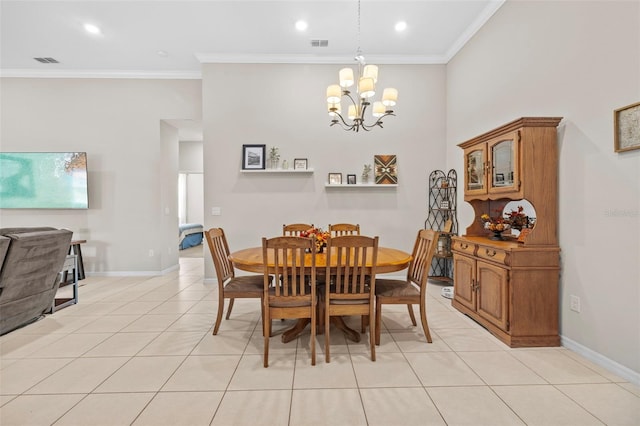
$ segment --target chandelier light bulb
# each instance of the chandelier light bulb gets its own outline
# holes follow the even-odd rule
[[[361,77],[359,81],[358,87],[361,98],[369,98],[375,96],[375,88],[374,79],[371,77]]]
[[[382,102],[378,101],[375,101],[373,105],[373,110],[372,115],[377,118],[384,116],[385,114],[386,109]]]
[[[338,84],[335,84],[328,86],[326,93],[328,103],[338,103],[340,102],[341,94],[341,89],[339,85]]]
[[[373,78],[374,84],[377,83],[378,75],[378,67],[375,65],[366,65],[363,70],[363,77],[368,77]]]
[[[383,94],[382,103],[386,106],[392,106],[396,105],[398,94],[398,90],[394,88],[385,88],[383,92]]]
[[[339,75],[340,85],[341,87],[346,88],[351,87],[354,83],[354,77],[353,70],[350,68],[344,68],[339,71]]]
[[[341,107],[340,103],[328,103],[328,114],[333,117],[336,116],[341,113]]]
[[[348,108],[348,117],[350,120],[354,120],[355,119],[358,117],[357,109],[355,105],[350,105]]]

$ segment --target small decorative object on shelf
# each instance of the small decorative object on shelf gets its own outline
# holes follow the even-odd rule
[[[529,228],[529,219],[527,215],[523,212],[524,210],[523,206],[518,205],[517,210],[512,210],[509,212],[504,213],[504,215],[507,219],[512,228],[517,230],[521,230],[525,228]]]
[[[398,184],[397,171],[397,159],[396,155],[374,155],[375,169],[375,184]]]
[[[482,214],[480,218],[484,224],[484,228],[493,232],[493,236],[490,237],[491,240],[501,241],[505,239],[502,235],[503,232],[513,228],[514,229],[521,230],[524,228],[528,228],[528,223],[529,223],[527,215],[523,213],[523,206],[518,206],[517,210],[513,210],[504,213],[499,209],[495,211],[499,216],[492,217],[487,214]]]
[[[348,174],[347,177],[347,184],[356,184],[356,175],[354,174]]]
[[[279,164],[280,156],[278,147],[273,146],[269,150],[269,156],[270,168],[273,169],[277,169]]]
[[[485,213],[481,215],[480,219],[484,222],[484,228],[493,232],[493,236],[490,237],[491,240],[500,241],[504,240],[501,233],[511,228],[511,226],[506,217],[500,216],[492,217]],[[498,212],[502,213],[501,210]]]
[[[288,163],[286,159],[284,161],[283,159],[282,168],[283,170],[287,170],[288,168]]]
[[[309,238],[313,239],[315,241],[316,251],[318,253],[323,253],[324,249],[326,246],[327,240],[330,236],[329,232],[325,232],[320,228],[316,228],[314,227],[300,233],[300,237]]]
[[[362,177],[362,183],[368,183],[369,181],[369,177],[372,170],[372,166],[369,164],[365,164],[363,170],[361,177]]]
[[[242,159],[242,170],[265,170],[265,153],[266,145],[244,144],[243,146]]]
[[[332,185],[341,185],[342,183],[342,173],[329,173],[328,176],[328,183]]]
[[[306,170],[308,167],[308,160],[305,158],[297,158],[295,159],[294,160],[294,170]]]

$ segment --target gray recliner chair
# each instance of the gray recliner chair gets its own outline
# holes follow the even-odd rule
[[[72,236],[72,231],[52,228],[39,227],[37,228],[5,228],[0,230],[0,334],[4,334],[39,318],[42,314],[50,309],[59,286],[60,278],[59,274],[68,252]]]

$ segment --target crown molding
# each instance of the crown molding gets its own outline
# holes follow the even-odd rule
[[[489,2],[489,3],[475,21],[464,31],[447,52],[446,57],[446,62],[448,63],[466,44],[486,23],[507,0],[497,0]]]
[[[22,69],[0,69],[0,77],[7,78],[98,78],[145,79],[202,79],[201,71],[154,71],[132,70],[72,70],[68,69],[48,70]]]
[[[226,54],[196,53],[195,56],[202,64],[219,63],[279,64],[342,64],[351,63],[355,60],[353,56],[329,56],[307,55],[286,55],[264,54]],[[446,64],[447,60],[446,56],[440,55],[433,56],[373,55],[365,54],[366,61],[370,63],[393,65],[394,64],[402,65],[421,64]]]

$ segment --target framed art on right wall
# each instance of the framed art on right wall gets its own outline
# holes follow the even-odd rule
[[[640,102],[614,110],[614,146],[615,152],[622,152],[631,150],[640,149]]]

